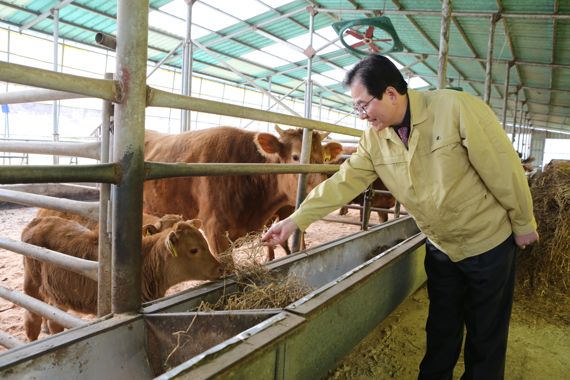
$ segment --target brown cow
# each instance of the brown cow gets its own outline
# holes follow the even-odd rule
[[[223,274],[222,266],[209,250],[205,238],[198,229],[201,224],[199,220],[190,220],[177,223],[172,227],[161,232],[142,238],[142,301],[149,301],[163,296],[168,288],[183,281],[192,280],[215,280]],[[24,292],[31,296],[59,307],[64,310],[73,310],[84,313],[96,314],[97,300],[97,283],[86,277],[50,264],[26,257],[24,261]],[[33,219],[23,230],[21,240],[25,242],[80,258],[96,261],[98,256],[98,233],[87,228],[77,222],[55,216],[47,216]],[[42,317],[26,310],[24,324],[27,337],[31,341],[36,340],[40,332]],[[62,326],[53,321],[48,321],[48,328],[51,334],[64,330]]]
[[[389,209],[395,206],[396,200],[392,195],[375,193],[374,194],[369,207],[380,208]],[[372,188],[375,190],[387,190],[387,189],[381,180],[378,178],[372,183]],[[364,203],[364,194],[362,193],[352,200],[349,204],[357,204],[363,207]],[[388,219],[388,212],[384,211],[376,211],[379,219],[380,223],[386,222]],[[349,211],[345,206],[339,210],[339,215],[344,215]],[[363,209],[360,209],[360,220],[363,221]]]
[[[389,209],[395,206],[396,200],[392,195],[384,194],[374,193],[370,206],[374,208],[380,208]],[[350,155],[356,152],[356,147],[343,147],[343,155],[338,159],[336,163],[340,164],[346,160]],[[387,190],[387,189],[379,177],[372,184],[372,188],[375,190]],[[364,203],[364,192],[352,200],[349,204],[357,204],[363,207]],[[388,213],[384,211],[377,211],[378,216],[380,223],[386,222],[388,219]],[[348,212],[348,208],[342,207],[339,211],[339,215],[346,215]],[[360,220],[363,221],[363,209],[360,209]]]
[[[144,212],[156,215],[162,215],[166,213],[181,213],[184,218],[198,218],[205,221],[203,227],[213,252],[218,253],[224,252],[229,246],[226,235],[233,241],[253,231],[261,231],[265,225],[282,207],[295,205],[298,174],[182,177],[147,181],[144,187]],[[145,160],[163,162],[211,163],[299,163],[303,129],[282,130],[276,127],[280,138],[268,133],[253,132],[231,127],[218,127],[202,130],[186,132],[176,135],[169,135],[147,130],[145,134]],[[339,143],[332,142],[322,147],[323,135],[313,130],[312,143],[311,163],[323,163],[323,157],[337,157],[343,148]],[[309,191],[324,179],[324,174],[309,174],[307,187]]]

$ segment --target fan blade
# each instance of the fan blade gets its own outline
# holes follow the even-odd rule
[[[357,32],[351,29],[347,29],[344,33],[352,36],[360,40],[364,38],[364,36]]]
[[[372,25],[368,27],[364,35],[365,37],[369,39],[373,37],[374,33],[374,25],[373,27]]]
[[[368,46],[369,46],[369,50],[373,52],[373,53],[377,53],[381,51],[381,49],[376,45],[372,43],[369,43]]]
[[[365,42],[364,41],[360,41],[350,46],[353,48],[355,48],[365,45]]]

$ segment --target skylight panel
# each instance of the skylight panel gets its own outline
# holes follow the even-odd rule
[[[241,55],[242,59],[243,58],[270,68],[275,68],[280,66],[287,65],[289,62],[261,51],[254,51]]]
[[[199,0],[202,2],[210,5],[234,16],[242,20],[246,20],[260,14],[268,11],[270,9],[255,0],[224,1],[222,2],[217,0]]]
[[[289,42],[304,49],[306,49],[309,45],[310,40],[310,36],[309,32],[304,34],[287,40]],[[318,50],[329,42],[329,41],[316,35],[313,35],[313,43],[312,45],[315,50]],[[329,52],[338,50],[339,48],[332,45],[318,52],[318,54],[325,54]]]
[[[149,14],[149,26],[154,28],[159,29],[178,36],[182,39],[186,37],[186,21],[180,17],[156,11],[151,11]],[[191,32],[192,34],[192,39],[196,39],[208,34],[208,31],[194,24],[193,23]],[[184,17],[187,15],[184,12]]]
[[[335,79],[335,80],[337,83],[341,83],[344,79],[345,76],[347,72],[347,70],[338,69],[334,69],[332,70],[326,71],[324,74],[329,77]]]
[[[303,61],[307,60],[307,56],[302,53],[295,50],[285,44],[275,43],[275,44],[262,48],[261,50],[268,53],[274,54],[274,55],[283,57],[289,61],[294,62]]]
[[[312,80],[322,86],[326,86],[339,83],[339,81],[334,78],[332,78],[328,77],[328,71],[326,74],[327,76],[320,74],[312,74],[311,76]]]
[[[197,22],[207,28],[216,31],[223,29],[238,22],[237,20],[210,7],[198,1],[193,4],[192,9],[192,18],[193,22]],[[162,10],[170,14],[175,15],[183,19],[186,19],[187,9],[187,5],[185,1],[173,1],[160,8]]]
[[[408,81],[408,87],[415,89],[430,86],[428,85],[430,84],[421,78],[416,76],[411,78]]]

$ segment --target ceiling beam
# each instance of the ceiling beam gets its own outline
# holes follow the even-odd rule
[[[37,15],[35,19],[25,24],[19,28],[19,32],[21,32],[30,28],[51,16],[52,12],[52,10],[58,10],[70,4],[73,0],[61,0],[60,2],[51,7],[47,10],[41,14]]]
[[[419,34],[426,40],[433,50],[438,52],[439,48],[437,44],[435,44],[427,34],[419,25],[414,19],[414,18],[409,15],[405,15],[407,21],[411,23]],[[464,73],[463,73],[451,62],[449,62],[449,66],[451,67],[458,73],[463,77],[465,77]],[[396,0],[391,0],[393,5],[400,10],[404,7]],[[478,95],[481,95],[477,89],[471,86],[472,90]],[[439,15],[441,18],[441,13]],[[424,65],[428,66],[427,64]]]
[[[397,10],[371,9],[362,10],[360,9],[349,9],[317,8],[316,11],[324,13],[325,12],[342,14],[353,13],[376,12],[380,14],[387,15],[421,16],[428,16],[441,17],[441,12],[439,11],[415,10],[398,8]],[[544,19],[549,20],[553,18],[566,20],[570,20],[570,14],[533,13],[512,13],[506,12],[501,14],[502,17],[511,18],[534,19]],[[483,17],[487,18],[492,16],[495,12],[472,12],[452,11],[451,16],[454,17]]]

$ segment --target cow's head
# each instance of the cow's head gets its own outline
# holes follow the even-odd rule
[[[303,129],[292,129],[284,130],[276,125],[275,128],[279,135],[278,137],[268,133],[257,133],[255,137],[255,143],[260,154],[266,157],[269,162],[292,164],[299,164],[301,156]],[[336,142],[329,142],[323,146],[323,140],[328,136],[329,132],[324,132],[312,131],[312,146],[310,159],[310,163],[315,164],[319,164],[328,163],[335,160],[342,152],[342,145]],[[297,187],[297,175],[282,176],[287,178],[280,181],[280,188],[290,196],[293,205]],[[313,173],[308,176],[307,181],[307,191],[311,190],[326,178],[323,174]]]
[[[170,256],[171,268],[174,272],[169,274],[174,278],[176,278],[180,281],[193,280],[211,280],[219,278],[223,274],[222,265],[212,254],[203,233],[199,229],[202,225],[201,220],[195,219],[176,223],[168,234],[164,242]]]

